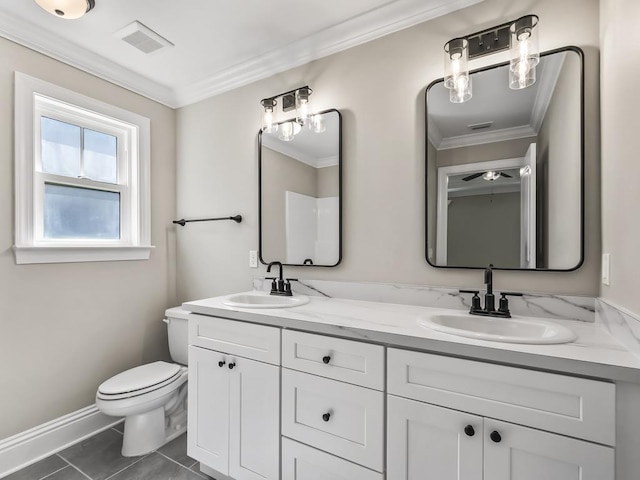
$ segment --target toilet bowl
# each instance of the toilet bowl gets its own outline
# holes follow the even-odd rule
[[[171,358],[180,363],[171,363],[159,361],[133,368],[111,377],[100,385],[96,394],[96,407],[106,415],[125,418],[122,455],[126,457],[144,455],[156,449],[186,431],[187,379],[187,349],[188,313],[180,308],[166,310],[166,322],[168,326],[169,346]]]

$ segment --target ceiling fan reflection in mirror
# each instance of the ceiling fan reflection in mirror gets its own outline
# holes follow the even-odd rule
[[[487,171],[485,172],[479,172],[468,176],[463,178],[462,180],[467,182],[476,179],[480,177],[487,181],[494,181],[501,177],[512,178],[513,176],[501,171]]]

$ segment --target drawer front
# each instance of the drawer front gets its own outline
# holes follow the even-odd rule
[[[282,365],[288,368],[383,391],[384,387],[384,347],[376,345],[324,336],[293,331],[286,330],[282,331]]]
[[[329,454],[305,445],[283,437],[282,442],[282,480],[384,480],[384,475],[365,468]]]
[[[609,383],[461,359],[395,349],[388,349],[388,393],[446,407],[546,430],[609,445],[615,445],[615,385]]]
[[[282,434],[289,437],[380,472],[383,472],[384,438],[384,393],[377,391],[282,368]]]
[[[192,314],[189,323],[189,344],[217,351],[228,354],[256,360],[275,365],[280,365],[280,328],[259,325],[196,314]]]

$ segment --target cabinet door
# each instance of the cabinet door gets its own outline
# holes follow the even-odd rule
[[[484,437],[485,451],[484,478],[494,480],[614,480],[614,449],[588,442],[489,419],[485,419]]]
[[[221,353],[190,346],[189,351],[188,410],[188,455],[193,458],[223,474],[228,475],[229,433],[229,373],[226,363],[220,368],[219,362],[227,362],[227,358]]]
[[[233,369],[227,372],[230,374],[229,445],[229,476],[236,480],[278,480],[280,461],[280,367],[242,358],[237,358]]]
[[[388,395],[387,430],[388,434],[387,449],[387,478],[395,480],[482,480],[483,446],[483,418],[476,416],[411,400]],[[485,476],[486,479],[499,480],[495,477]]]

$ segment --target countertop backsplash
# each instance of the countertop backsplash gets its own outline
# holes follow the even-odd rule
[[[349,282],[301,279],[292,283],[292,290],[296,293],[306,295],[390,303],[462,310],[470,310],[471,294],[460,294],[458,289],[415,285]],[[590,322],[595,322],[596,302],[595,297],[531,294],[526,294],[521,297],[509,297],[510,312],[515,315]],[[254,277],[253,290],[270,291],[271,281],[261,277]],[[499,297],[496,292],[496,304]]]

